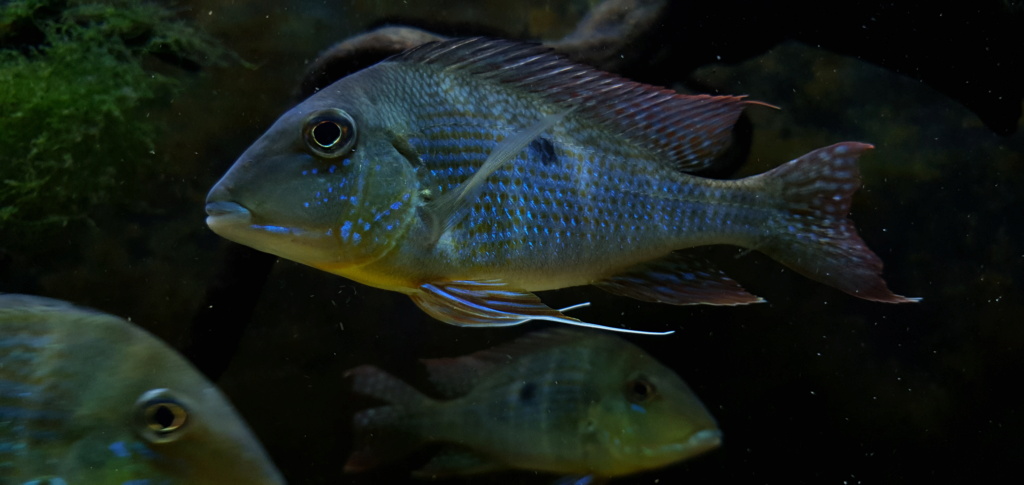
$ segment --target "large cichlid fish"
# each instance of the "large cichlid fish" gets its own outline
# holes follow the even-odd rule
[[[337,81],[288,111],[240,157],[207,196],[208,226],[225,238],[373,286],[405,293],[434,318],[457,325],[512,325],[534,319],[581,323],[543,304],[532,292],[588,284],[637,299],[675,304],[743,304],[761,301],[708,262],[684,250],[700,245],[729,244],[761,251],[802,274],[864,299],[886,302],[914,301],[890,292],[880,275],[883,263],[862,242],[846,213],[860,181],[855,160],[871,146],[852,141],[818,149],[768,172],[738,180],[713,180],[689,174],[710,167],[729,144],[732,126],[749,101],[733,96],[686,95],[634,82],[569,61],[535,45],[475,38],[425,44]]]
[[[219,485],[230,484],[281,485],[286,483],[252,433],[218,389],[169,346],[143,330],[119,318],[46,298],[0,293],[0,485]]]
[[[614,477],[662,467],[716,448],[722,439],[715,421],[689,387],[673,372],[636,346],[604,332],[557,329],[533,333],[498,347],[457,358],[423,360],[430,380],[444,399],[432,399],[393,376],[373,366],[361,366],[349,371],[354,391],[382,400],[389,405],[360,411],[353,419],[357,446],[345,465],[346,471],[359,472],[400,457],[427,443],[441,444],[441,448],[416,475],[423,477],[472,474],[507,469],[522,469],[577,476]]]

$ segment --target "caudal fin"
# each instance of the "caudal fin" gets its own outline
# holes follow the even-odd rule
[[[344,472],[360,472],[373,468],[382,463],[400,458],[419,446],[423,440],[418,427],[418,417],[435,402],[408,384],[376,367],[367,364],[347,371],[345,375],[352,378],[352,388],[354,392],[388,402],[389,405],[364,410],[355,414],[353,418],[354,450],[345,464]]]
[[[775,186],[788,206],[788,213],[777,222],[772,235],[759,243],[757,249],[805,276],[864,299],[891,303],[914,302],[920,299],[900,296],[890,292],[881,276],[883,265],[879,257],[867,247],[848,218],[852,195],[861,183],[856,162],[858,157],[874,146],[855,142],[845,142],[818,149],[774,169],[758,177],[767,187]]]

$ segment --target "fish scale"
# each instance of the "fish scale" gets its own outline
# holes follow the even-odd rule
[[[489,179],[473,211],[455,227],[451,246],[475,248],[470,252],[451,252],[446,259],[467,273],[487,274],[510,259],[523,262],[518,267],[533,271],[548,269],[565,253],[594,255],[583,265],[602,266],[610,255],[594,249],[625,239],[632,258],[619,264],[622,268],[678,248],[713,241],[706,227],[741,229],[739,225],[715,225],[722,220],[730,220],[728,215],[710,215],[699,221],[693,215],[709,213],[710,202],[728,201],[731,194],[714,198],[689,195],[695,184],[654,158],[655,152],[626,149],[612,142],[598,130],[570,115],[553,135],[557,163],[541,164],[528,152],[509,162],[511,166],[524,165],[529,167],[527,175],[508,168],[497,171]],[[422,181],[425,186],[451,190],[475,172],[502,138],[512,120],[532,121],[540,110],[528,101],[515,102],[515,96],[493,96],[470,90],[445,92],[440,101],[436,98],[412,97],[431,102],[413,102],[410,111],[425,111],[422,131],[434,135],[410,140],[423,156],[430,176]],[[531,221],[503,212],[496,197],[487,198],[487,194],[521,195],[507,190],[507,184],[527,188],[522,199],[526,211],[536,217]],[[469,118],[465,113],[475,105],[493,106],[507,115],[500,123],[492,117]],[[433,73],[410,70],[406,82],[424,86]],[[584,150],[560,142],[565,139],[595,141],[593,149]],[[578,216],[583,224],[558,224],[566,213]],[[697,112],[693,123],[698,124],[706,112]],[[649,218],[629,207],[644,207]],[[444,114],[440,107],[445,106],[458,115]],[[760,224],[741,228],[760,232]],[[682,234],[699,237],[695,240],[678,237]],[[570,202],[576,211],[562,209]],[[623,221],[637,221],[627,228]],[[434,126],[435,118],[444,121]]]
[[[494,39],[474,38],[428,43],[341,79],[289,110],[241,156],[207,196],[208,225],[223,237],[372,286],[405,293],[423,310],[441,321],[462,326],[508,326],[536,319],[593,327],[546,305],[532,292],[590,284],[619,295],[672,304],[736,305],[763,302],[689,248],[723,243],[761,252],[808,277],[864,299],[894,303],[917,301],[891,293],[881,276],[882,262],[861,240],[847,217],[854,188],[860,184],[856,161],[871,145],[848,141],[815,150],[764,173],[736,180],[712,180],[693,173],[716,167],[732,141],[732,129],[743,109],[759,103],[737,96],[685,95],[628,80],[572,62],[538,46]],[[299,207],[296,195],[345,183],[359,188],[358,203]],[[326,122],[346,136],[325,146],[311,134]],[[351,162],[345,169],[313,177],[296,177],[341,158]]]
[[[548,268],[563,254],[607,245],[624,239],[634,260],[619,264],[625,266],[650,258],[650,253],[663,254],[674,248],[714,242],[715,229],[726,227],[756,235],[761,232],[761,224],[732,224],[737,215],[753,209],[741,203],[743,197],[735,197],[734,210],[717,213],[709,208],[708,200],[730,200],[730,196],[711,197],[708,189],[681,181],[684,175],[641,160],[630,163],[610,157],[600,159],[586,158],[569,146],[555,142],[556,162],[552,164],[532,163],[529,153],[510,161],[512,167],[527,166],[526,171],[507,168],[493,173],[467,215],[453,230],[453,246],[474,248],[469,259],[463,263],[465,271],[486,273],[488,268],[500,265],[509,259],[523,259],[534,271]],[[500,140],[493,127],[477,129],[467,142],[469,130],[459,130],[460,138],[426,138],[413,140],[413,146],[427,154],[423,163],[431,170],[422,185],[448,190],[463,182],[476,171]],[[598,265],[607,259],[607,253],[593,250],[589,265]],[[764,219],[764,211],[757,211],[745,220],[752,221]],[[726,182],[710,182],[711,187],[729,190]],[[445,132],[438,128],[426,128],[426,133]],[[623,166],[645,168],[649,170],[623,170]],[[691,235],[689,240],[681,238],[680,234]],[[522,209],[517,212],[508,211],[509,207]]]
[[[592,353],[584,347],[567,346],[563,352],[546,353],[537,358],[521,360],[522,365],[508,368],[495,374],[464,398],[455,402],[439,415],[456,426],[441,428],[453,431],[442,436],[447,440],[461,443],[482,453],[520,462],[527,467],[533,465],[537,455],[557,456],[561,459],[572,461],[583,460],[582,449],[567,441],[577,439],[578,420],[599,397],[590,382],[593,378]],[[531,442],[531,449],[524,453],[516,453],[523,442]],[[534,389],[531,399],[523,398],[523,390],[527,385]],[[484,436],[472,430],[489,429],[491,434]]]
[[[67,374],[53,364],[53,358],[60,358],[59,345],[55,345],[54,338],[38,325],[17,325],[16,329],[7,327],[0,330],[4,336],[0,340],[0,430],[3,445],[0,450],[0,477],[11,476],[21,472],[20,467],[27,449],[56,445],[70,424],[70,415],[52,408],[55,403],[73,403],[77,398],[75,390],[61,383],[69,382]],[[50,380],[48,376],[52,376],[57,380]]]

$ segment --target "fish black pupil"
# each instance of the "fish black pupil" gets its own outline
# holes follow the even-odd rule
[[[186,423],[188,414],[186,410],[177,404],[168,402],[152,403],[147,409],[145,415],[147,428],[155,432],[161,434],[169,434],[183,427]]]
[[[314,126],[311,131],[312,138],[320,147],[327,148],[331,148],[339,142],[346,130],[336,122],[332,121],[321,121]]]
[[[152,417],[153,421],[158,425],[161,430],[167,430],[174,426],[176,418],[175,413],[167,406],[161,405],[153,412]]]
[[[629,382],[627,385],[628,394],[631,401],[639,403],[644,402],[652,398],[655,392],[653,384],[643,379],[637,379]]]

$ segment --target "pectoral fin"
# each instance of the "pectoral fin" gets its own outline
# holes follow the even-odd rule
[[[563,314],[565,311],[589,305],[585,303],[558,310],[548,307],[533,293],[510,287],[500,280],[487,280],[483,281],[453,281],[440,284],[425,284],[420,286],[419,291],[411,295],[414,302],[429,315],[444,322],[459,326],[499,327],[516,325],[532,320],[543,320],[572,325],[629,333],[660,335],[668,334],[673,332],[649,332],[602,326],[581,321]]]
[[[666,257],[634,266],[625,272],[594,283],[598,287],[611,293],[645,301],[682,305],[699,304],[724,305],[736,305],[763,302],[761,298],[750,293],[704,258],[683,252],[675,252]]]
[[[432,229],[431,242],[436,243],[444,233],[458,223],[465,207],[475,198],[480,187],[489,176],[516,157],[521,152],[535,139],[566,116],[572,110],[567,110],[548,115],[522,130],[502,140],[488,156],[481,167],[472,176],[457,187],[441,195],[425,206],[425,213]]]

